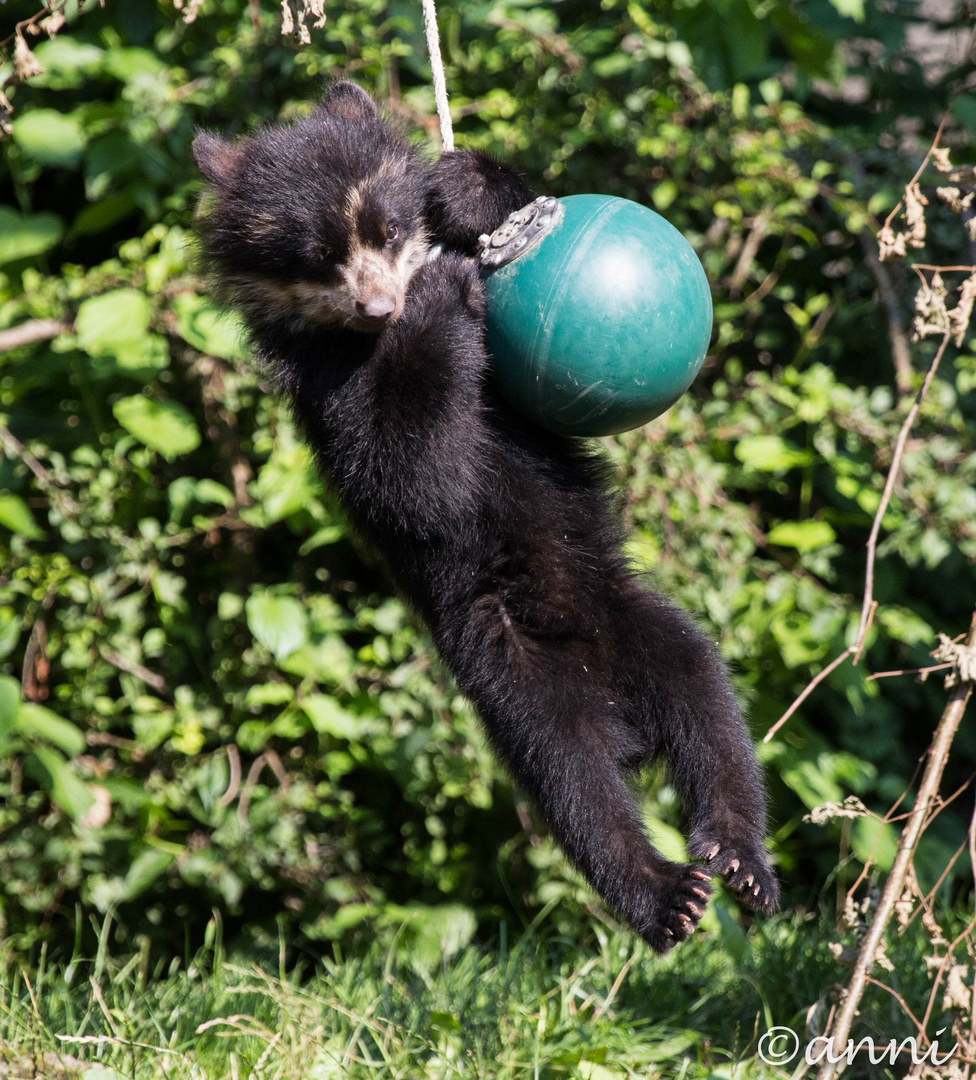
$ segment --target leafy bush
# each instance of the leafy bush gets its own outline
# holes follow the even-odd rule
[[[0,658],[0,857],[2,910],[9,932],[74,934],[76,902],[175,948],[200,934],[217,906],[233,928],[268,936],[282,919],[308,943],[336,937],[377,911],[398,919],[407,905],[464,904],[488,921],[556,897],[566,928],[587,897],[547,844],[520,828],[523,813],[416,621],[392,595],[381,566],[350,534],[289,421],[245,360],[234,321],[213,307],[192,263],[192,207],[200,188],[187,151],[197,125],[233,132],[308,109],[327,75],[349,74],[428,127],[432,103],[417,11],[406,3],[333,5],[315,48],[296,51],[279,37],[274,15],[234,0],[209,0],[189,25],[167,4],[118,0],[84,11],[35,53],[45,73],[17,86],[0,205],[0,327],[58,325],[1,355],[0,391],[6,459],[0,465]],[[721,637],[758,736],[851,637],[863,584],[863,548],[903,411],[864,237],[915,169],[895,138],[895,116],[931,121],[955,75],[926,83],[901,46],[905,22],[868,4],[808,2],[802,17],[780,2],[761,20],[745,4],[564,4],[467,4],[444,13],[445,49],[460,144],[489,149],[519,163],[537,187],[558,194],[592,189],[639,199],[667,215],[697,246],[715,290],[717,338],[703,380],[668,416],[606,444],[620,475],[635,559]],[[842,855],[890,860],[891,838],[863,826],[835,833],[801,821],[806,810],[853,792],[881,812],[907,787],[943,699],[934,683],[865,682],[861,668],[839,667],[764,752],[773,788],[776,855],[796,899],[815,895]],[[976,469],[976,357],[963,349],[929,394],[886,526],[867,663],[874,670],[922,666],[937,632],[964,629],[976,593],[973,482]],[[965,836],[966,818],[949,809],[927,834],[919,865],[934,884]],[[853,104],[822,82],[846,58],[867,86],[870,107]],[[670,844],[679,821],[672,791],[656,776],[653,827]],[[931,259],[955,258],[965,239],[949,214],[933,234]],[[953,160],[970,159],[973,116],[957,104]],[[965,735],[950,783],[973,772],[976,742]],[[948,897],[968,879],[965,855],[942,884]],[[32,3],[10,0],[11,20],[34,14]],[[720,34],[698,33],[728,8]]]

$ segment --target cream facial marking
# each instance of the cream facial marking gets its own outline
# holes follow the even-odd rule
[[[239,273],[227,276],[225,284],[235,302],[258,318],[286,318],[300,324],[304,321],[345,326],[366,332],[378,332],[383,326],[396,320],[402,312],[407,289],[412,276],[426,261],[430,248],[427,234],[419,233],[408,239],[397,252],[390,249],[379,250],[356,242],[344,263],[336,267],[338,279],[332,282],[310,281],[280,281],[259,273]]]

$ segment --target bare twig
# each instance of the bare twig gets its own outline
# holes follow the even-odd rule
[[[0,51],[5,50],[17,37],[22,35],[25,30],[36,33],[34,26],[37,22],[48,17],[61,13],[67,4],[67,0],[56,0],[52,4],[46,5],[34,15],[27,19],[17,23],[13,32],[0,42]]]
[[[746,281],[753,261],[766,234],[769,218],[765,209],[755,217],[753,224],[741,250],[732,274],[728,283],[729,290],[732,295],[737,295]]]
[[[911,269],[917,272],[922,270],[942,273],[947,272],[964,272],[971,273],[976,270],[976,266],[972,265],[951,265],[943,266],[931,264],[916,263],[911,263]]]
[[[127,659],[112,649],[108,647],[101,649],[101,656],[110,664],[118,669],[134,676],[161,694],[167,694],[169,691],[167,683],[164,677],[151,671],[143,665]]]
[[[925,1014],[921,1021],[926,1028],[937,999],[937,994],[941,981],[957,947],[962,941],[966,940],[976,927],[976,914],[968,924],[945,949],[945,954],[934,978]],[[976,807],[974,812],[970,825],[968,843],[974,879],[976,885]]]
[[[946,332],[935,355],[916,398],[903,423],[896,440],[894,452],[880,503],[875,516],[867,544],[867,558],[865,574],[865,587],[859,626],[854,648],[855,653],[853,663],[857,664],[864,646],[874,608],[873,592],[874,570],[878,537],[882,521],[887,509],[900,469],[908,437],[922,402],[926,395],[951,337],[950,333]]]
[[[889,340],[897,390],[903,394],[910,392],[912,384],[912,367],[909,340],[902,323],[903,315],[888,268],[879,260],[876,239],[870,231],[866,229],[861,232],[860,237],[866,265],[875,277],[879,296],[886,315]]]
[[[927,1036],[923,1025],[914,1014],[903,997],[892,988],[888,986],[884,983],[868,975],[867,982],[884,990],[896,999],[901,1006],[905,1013],[915,1025],[922,1039],[927,1044],[929,1040]]]
[[[763,739],[764,743],[770,741],[775,734],[787,721],[816,687],[854,651],[854,646],[847,648],[813,678],[788,709],[769,729]]]
[[[533,30],[528,25],[493,11],[485,20],[490,25],[517,33],[531,38],[547,52],[562,62],[566,71],[573,75],[583,69],[585,62],[579,54],[573,49],[564,35],[554,32]]]
[[[918,676],[926,676],[932,672],[952,667],[952,663],[944,663],[917,669],[904,669],[873,673],[867,677],[866,681],[871,681],[884,678],[906,675],[910,674]]]
[[[41,464],[4,425],[0,425],[0,442],[11,455],[18,458],[24,462],[37,479],[42,489],[55,486],[48,472]]]
[[[29,344],[51,339],[70,329],[70,324],[60,320],[50,319],[34,319],[11,328],[0,331],[0,354]]]
[[[951,745],[964,713],[973,688],[972,682],[960,680],[949,698],[930,745],[927,762],[914,806],[902,834],[895,859],[872,922],[862,943],[850,982],[846,989],[843,1002],[830,1035],[834,1047],[846,1045],[853,1021],[884,935],[897,902],[902,895],[916,846],[931,805],[938,795],[938,789]],[[818,1074],[818,1080],[831,1080],[836,1074],[840,1056],[836,1061],[825,1060]],[[969,647],[976,645],[976,612],[974,612],[966,642]]]
[[[50,662],[47,655],[47,625],[44,617],[40,614],[34,623],[25,652],[22,671],[22,689],[25,700],[36,703],[43,701],[50,695],[47,680],[50,669]]]
[[[917,184],[933,155],[938,148],[943,130],[951,112],[951,108],[947,108],[932,143],[921,164],[910,181],[906,186],[906,192]],[[882,228],[889,228],[896,215],[901,209],[905,200],[904,195],[889,214]]]
[[[22,461],[34,475],[40,488],[49,493],[63,516],[70,518],[78,514],[80,508],[73,498],[64,491],[50,473],[38,460],[4,425],[0,423],[0,443],[8,453]]]
[[[240,755],[236,744],[231,743],[227,747],[227,752],[230,774],[227,790],[218,801],[218,805],[226,808],[236,797],[240,789],[241,779],[241,766]]]
[[[288,789],[289,779],[280,759],[276,752],[272,750],[267,750],[256,758],[249,770],[241,792],[237,815],[242,828],[246,828],[249,805],[252,793],[262,770],[266,766],[271,768],[283,789]]]

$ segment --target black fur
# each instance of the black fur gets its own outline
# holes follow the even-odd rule
[[[268,127],[235,146],[201,134],[194,153],[217,194],[203,231],[206,257],[229,298],[243,310],[258,353],[292,403],[295,415],[356,528],[382,552],[395,580],[426,621],[441,654],[480,714],[493,746],[541,812],[566,852],[608,903],[660,952],[691,934],[704,911],[711,873],[720,874],[745,903],[768,912],[778,907],[778,887],[764,855],[764,796],[757,765],[725,671],[713,647],[682,612],[647,588],[626,565],[603,465],[581,441],[549,434],[518,418],[492,391],[483,333],[484,296],[478,270],[464,254],[532,194],[513,173],[480,155],[458,152],[425,165],[355,86],[339,82],[315,114],[291,127]],[[451,250],[409,272],[401,308],[364,333],[352,317],[308,307],[309,283],[292,296],[281,283],[336,281],[363,243],[392,266],[407,244],[421,244],[425,233]],[[649,844],[626,778],[663,755],[688,814],[689,852],[710,867],[670,864]],[[363,214],[350,225],[350,204]]]

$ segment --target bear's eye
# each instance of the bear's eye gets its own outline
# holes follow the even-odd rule
[[[386,236],[388,243],[396,240],[399,234],[399,230],[396,224],[392,222],[388,224],[386,231]]]

